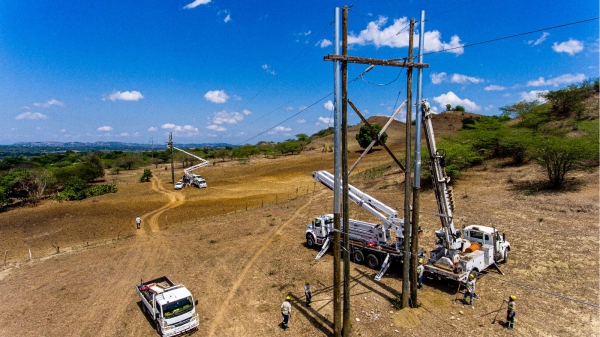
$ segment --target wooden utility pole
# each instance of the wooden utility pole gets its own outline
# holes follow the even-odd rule
[[[342,62],[342,122],[341,127],[342,135],[341,139],[342,161],[342,168],[341,166],[343,192],[342,196],[343,204],[343,241],[344,245],[343,260],[344,267],[343,272],[343,327],[342,332],[344,337],[348,337],[350,332],[350,249],[348,233],[349,231],[349,210],[348,199],[349,195],[348,184],[347,127],[348,127],[347,108],[348,99],[347,94],[347,62]],[[347,56],[348,50],[348,41],[347,37],[348,31],[348,6],[343,6],[342,34],[342,52],[343,56]]]
[[[411,126],[412,104],[412,67],[407,68],[407,102],[406,125],[406,159],[405,182],[404,224],[404,246],[403,265],[402,308],[406,308],[409,304],[410,282],[410,251],[411,236],[416,234],[411,232],[411,216],[410,211],[411,181]],[[408,59],[413,60],[413,46],[414,24],[414,19],[411,19],[410,23]]]
[[[171,154],[171,165],[172,181],[173,185],[175,183],[174,178],[174,161],[173,144],[172,137],[172,133],[171,131],[169,138],[169,146]]]

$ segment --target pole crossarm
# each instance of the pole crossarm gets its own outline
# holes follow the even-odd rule
[[[364,64],[378,65],[383,66],[404,67],[423,68],[429,68],[429,64],[425,63],[418,63],[401,61],[393,60],[386,60],[353,56],[339,55],[330,54],[324,57],[324,61],[339,61],[351,63]]]
[[[372,127],[359,111],[353,103],[348,99],[347,101],[353,109],[361,119],[369,128],[373,136],[377,139],[379,139],[379,135],[376,133]],[[381,142],[379,143],[385,148],[388,153],[399,167],[405,172],[405,168],[395,156],[385,143]]]

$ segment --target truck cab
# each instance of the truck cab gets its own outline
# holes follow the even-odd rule
[[[315,245],[322,245],[332,231],[334,219],[333,218],[333,214],[326,214],[317,217],[310,223],[307,225],[306,234],[305,232],[307,246],[312,247]]]
[[[500,235],[499,231],[492,227],[477,225],[471,225],[462,229],[463,237],[468,243],[463,248],[464,251],[470,248],[470,251],[475,250],[475,244],[480,248],[487,246],[492,246],[495,253],[494,260],[497,262],[505,263],[508,259],[508,253],[510,250],[510,243],[506,239],[505,234]]]
[[[136,287],[136,291],[142,302],[142,309],[155,322],[157,331],[164,337],[168,337],[173,336],[196,329],[199,324],[199,319],[196,310],[197,301],[194,301],[193,297],[189,290],[183,285],[175,285],[168,277],[165,276],[145,282],[140,282]]]

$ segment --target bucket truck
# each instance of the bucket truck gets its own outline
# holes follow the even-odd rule
[[[437,203],[439,216],[441,223],[441,228],[435,232],[436,238],[436,248],[430,252],[429,258],[424,267],[427,274],[436,276],[440,279],[444,278],[464,282],[472,272],[476,274],[491,266],[501,272],[496,262],[507,262],[510,243],[506,241],[505,235],[500,235],[496,229],[487,226],[473,225],[465,227],[461,230],[456,230],[453,221],[453,213],[454,205],[451,188],[447,184],[451,181],[445,171],[445,150],[437,149],[432,124],[430,106],[426,99],[422,101],[422,118],[429,155],[428,162]]]
[[[348,233],[351,255],[355,262],[360,264],[365,263],[368,267],[380,270],[375,279],[379,281],[393,261],[402,261],[403,254],[402,249],[404,238],[403,232],[404,228],[404,219],[398,218],[397,211],[351,185],[348,185],[349,193],[349,199],[381,220],[381,224],[376,224],[350,219]],[[315,259],[321,258],[329,248],[334,230],[332,213],[316,217],[308,226],[305,233],[307,247],[319,246],[323,247]],[[332,174],[326,171],[313,171],[313,180],[321,183],[330,189],[334,190],[334,178]]]
[[[194,185],[199,188],[207,188],[206,180],[199,175],[193,174],[191,172],[196,169],[205,166],[209,164],[210,162],[196,155],[171,145],[167,145],[168,148],[172,147],[172,148],[184,153],[199,160],[201,162],[185,169],[184,170],[184,175],[183,180],[188,184]]]

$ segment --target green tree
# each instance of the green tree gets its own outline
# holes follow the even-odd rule
[[[583,167],[583,162],[589,158],[598,156],[598,143],[597,138],[593,139],[586,137],[577,138],[567,137],[564,135],[557,134],[553,135],[543,135],[538,137],[531,142],[531,150],[533,158],[545,169],[549,182],[553,188],[558,189],[562,187],[567,173],[578,168]]]
[[[551,120],[550,107],[548,104],[541,104],[536,101],[530,102],[522,101],[511,105],[499,108],[504,114],[513,117],[519,117],[520,119],[518,126],[538,131],[538,128]]]
[[[225,161],[225,157],[229,157],[231,155],[231,151],[229,149],[225,148],[219,148],[214,152],[214,156],[222,159],[222,161]]]
[[[81,164],[77,166],[78,176],[82,179],[87,182],[91,182],[104,177],[105,175],[104,167],[99,157],[95,154],[89,154],[84,156]]]
[[[363,125],[355,137],[359,144],[363,148],[367,148],[370,143],[378,136],[373,135],[370,129],[367,125]],[[385,144],[388,136],[385,131],[379,138],[379,139],[375,144],[375,146]],[[380,134],[379,133],[383,127],[377,124],[371,124],[372,127],[376,134]]]
[[[118,166],[126,170],[130,170],[133,168],[142,164],[141,156],[137,154],[126,154],[126,155],[119,157],[116,161],[117,166]]]
[[[86,190],[88,186],[87,182],[82,179],[78,177],[71,177],[63,186],[63,188],[59,195],[66,200],[80,200],[85,199],[86,195]]]
[[[573,114],[578,118],[581,118],[585,109],[584,100],[591,95],[594,90],[594,88],[591,80],[587,80],[578,85],[574,84],[562,89],[541,94],[539,96],[546,99],[551,103],[553,112],[557,113],[560,116],[567,116]]]
[[[150,169],[146,168],[146,170],[145,168],[142,175],[140,178],[139,182],[149,182],[153,175]]]
[[[450,111],[452,107],[451,104],[446,104],[446,111]]]
[[[301,142],[304,142],[308,140],[308,135],[301,133],[300,134],[296,134],[297,140]]]
[[[465,110],[466,109],[462,106],[460,105],[457,105],[454,110],[457,111],[459,111],[464,112]]]

